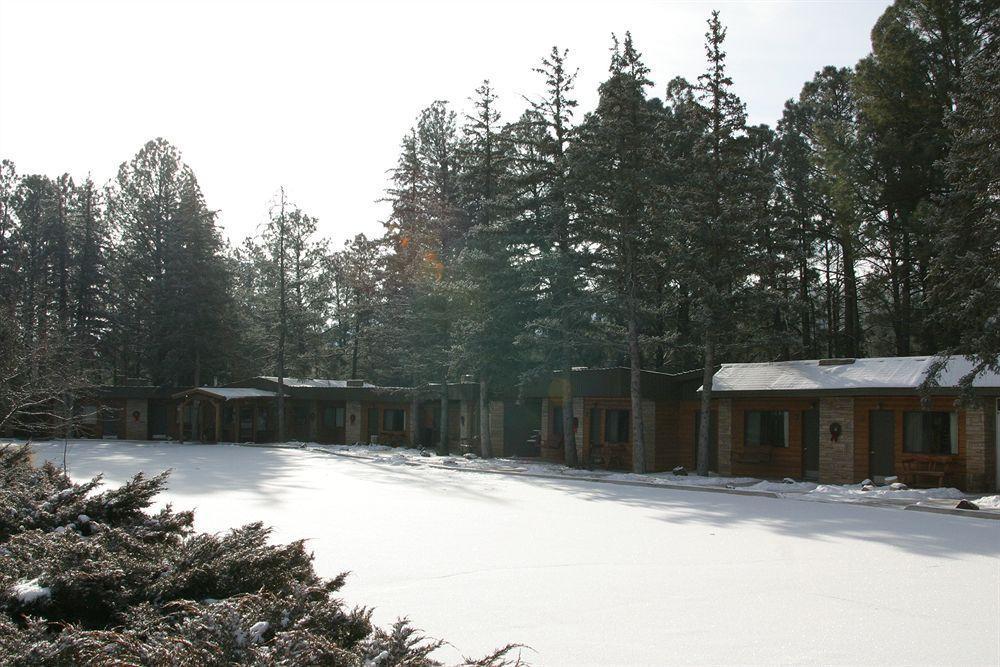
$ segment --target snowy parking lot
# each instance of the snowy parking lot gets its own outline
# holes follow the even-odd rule
[[[483,653],[509,642],[524,643],[524,658],[536,665],[738,664],[851,664],[864,663],[997,665],[1000,658],[1000,522],[883,508],[609,484],[597,481],[484,474],[329,455],[318,451],[219,445],[78,441],[69,444],[69,473],[77,480],[103,473],[108,484],[118,484],[139,471],[174,470],[164,499],[180,509],[195,508],[197,528],[213,532],[256,520],[275,526],[275,540],[308,539],[321,575],[352,571],[343,593],[347,601],[376,606],[374,620],[383,625],[404,614],[428,634],[453,643],[439,657],[445,661]],[[34,448],[40,457],[62,460],[62,443],[40,443]]]

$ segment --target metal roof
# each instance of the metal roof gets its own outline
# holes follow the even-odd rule
[[[879,391],[892,390],[918,391],[929,369],[936,359],[932,356],[914,357],[889,357],[857,359],[785,361],[781,362],[724,364],[713,378],[713,393],[742,392],[846,392],[855,393],[871,390]],[[961,356],[952,356],[937,380],[940,389],[956,389],[961,378],[973,368],[973,361]],[[974,388],[1000,388],[1000,374],[988,371],[976,378],[973,384]]]
[[[326,379],[318,379],[286,377],[283,381],[284,386],[296,388],[348,388],[348,380]],[[363,382],[359,385],[351,385],[351,388],[375,388],[376,385],[367,382]],[[276,376],[260,376],[260,379],[275,383],[279,382]]]
[[[200,393],[225,400],[229,400],[259,398],[273,398],[277,396],[276,392],[254,388],[230,387],[196,387],[182,392],[174,396],[179,396],[194,393]]]

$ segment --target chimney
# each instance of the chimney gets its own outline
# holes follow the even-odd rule
[[[364,387],[365,383],[364,379],[348,379],[346,382],[346,386],[349,388],[360,388]]]
[[[476,383],[475,375],[470,374],[466,374],[461,376],[461,383]]]
[[[831,358],[829,359],[823,359],[818,361],[818,366],[826,366],[847,365],[856,363],[854,358]]]

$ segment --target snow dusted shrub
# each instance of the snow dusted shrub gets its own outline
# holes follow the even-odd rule
[[[0,447],[0,665],[113,664],[184,665],[192,664],[317,665],[437,665],[429,655],[444,642],[426,639],[403,619],[389,629],[374,628],[367,608],[348,608],[335,596],[345,582],[345,573],[329,580],[318,577],[302,541],[280,546],[269,543],[270,530],[257,522],[217,535],[194,533],[192,512],[176,512],[169,506],[155,514],[148,511],[154,497],[166,486],[167,472],[150,478],[140,474],[119,488],[100,492],[100,477],[83,484],[73,484],[49,462],[39,469],[31,465],[28,447]],[[512,645],[484,658],[464,661],[468,665],[497,666],[511,664]]]

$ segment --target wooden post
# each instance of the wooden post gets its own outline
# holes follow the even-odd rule
[[[177,426],[178,441],[183,444],[184,440],[183,421],[183,417],[184,409],[187,401],[186,397],[177,405],[175,416],[175,422]]]
[[[240,415],[242,403],[238,401],[233,401],[233,442],[239,442],[240,434]]]
[[[252,442],[257,443],[257,434],[258,412],[258,406],[255,400],[253,406],[252,429]]]
[[[419,401],[415,390],[411,399],[409,414],[407,417],[406,425],[409,430],[409,443],[411,448],[417,448],[419,445]]]
[[[221,442],[222,430],[221,401],[217,400],[215,402],[215,442],[217,443]]]

